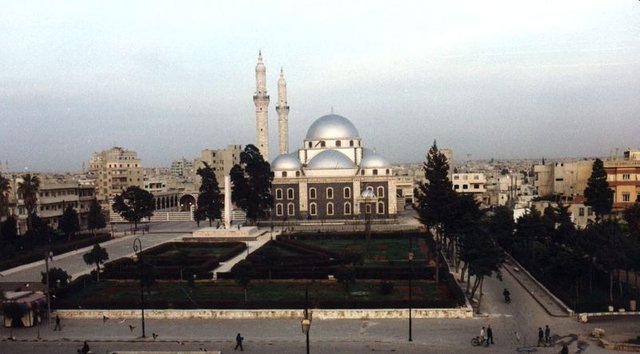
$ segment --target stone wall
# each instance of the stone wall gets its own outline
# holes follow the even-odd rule
[[[150,319],[299,319],[303,318],[303,310],[288,310],[284,309],[266,310],[211,310],[207,309],[193,310],[163,310],[147,309],[145,313],[145,318]],[[354,309],[350,310],[340,309],[310,309],[314,319],[401,319],[408,318],[408,309],[364,309],[360,310]],[[55,312],[62,318],[69,319],[101,319],[105,316],[114,319],[127,319],[140,318],[140,310],[59,310]],[[468,319],[473,317],[472,307],[462,307],[460,308],[425,309],[412,309],[412,318]]]

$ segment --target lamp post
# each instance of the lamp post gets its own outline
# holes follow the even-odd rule
[[[141,240],[136,236],[133,243],[133,249],[137,256],[140,267],[140,284],[141,294],[140,292],[141,298],[141,310],[142,332],[142,338],[146,338],[145,332],[144,307],[144,271],[142,255],[142,247]]]
[[[412,340],[412,289],[413,267],[413,259],[414,255],[412,250],[408,253],[408,257],[410,265],[409,286],[409,337],[408,341],[411,342]]]
[[[47,305],[47,315],[48,325],[52,324],[51,323],[51,309],[50,302],[51,304],[50,290],[49,269],[49,260],[51,256],[51,251],[47,252],[45,252],[45,256],[44,254],[45,260],[46,283]]]
[[[302,331],[306,336],[306,353],[309,354],[310,352],[310,346],[309,333],[311,325],[312,317],[308,310],[308,285],[305,289],[305,303],[304,318],[301,323]]]

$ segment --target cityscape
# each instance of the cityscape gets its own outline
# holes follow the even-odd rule
[[[418,2],[322,5],[289,3],[194,4],[194,9],[169,1],[156,5],[145,1],[129,5],[63,2],[58,6],[11,2],[0,5],[0,40],[8,48],[0,86],[0,277],[3,322],[0,353],[178,353],[248,351],[267,353],[344,353],[387,352],[414,353],[490,352],[595,353],[639,351],[640,149],[637,120],[640,105],[633,93],[640,83],[640,3],[569,2],[565,4],[461,3],[456,5]]]

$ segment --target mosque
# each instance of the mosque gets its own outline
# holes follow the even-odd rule
[[[393,175],[392,167],[388,160],[373,150],[365,148],[361,137],[357,129],[349,119],[333,113],[318,118],[310,126],[301,147],[294,152],[289,153],[288,140],[288,107],[285,75],[281,70],[278,82],[278,100],[276,111],[278,115],[279,153],[271,163],[271,168],[273,172],[274,218],[282,220],[348,220],[368,218],[373,219],[395,219],[398,208],[398,199],[396,195],[396,179]],[[256,91],[254,97],[256,110],[257,146],[265,160],[269,160],[268,135],[268,112],[269,98],[266,88],[266,69],[260,52],[256,69]]]

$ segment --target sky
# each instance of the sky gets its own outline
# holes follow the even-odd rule
[[[198,157],[201,150],[223,148],[229,144],[255,144],[255,67],[260,49],[267,69],[267,90],[270,95],[269,118],[271,160],[277,152],[277,78],[283,67],[288,87],[290,152],[301,147],[308,128],[316,119],[332,111],[348,118],[358,129],[364,144],[394,162],[421,162],[435,139],[439,147],[453,149],[454,160],[609,156],[614,149],[640,148],[640,0],[489,1],[44,1],[0,1],[0,171],[26,171],[79,171],[94,153],[117,145],[137,151],[145,167],[169,166],[173,159]]]

